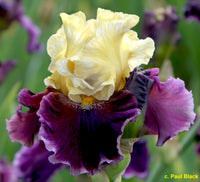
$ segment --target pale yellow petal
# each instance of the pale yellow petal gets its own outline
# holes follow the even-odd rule
[[[112,11],[99,8],[98,7],[97,14],[97,20],[100,20],[102,22],[108,22],[113,23],[118,22],[119,25],[126,28],[126,30],[128,30],[136,25],[139,21],[139,17],[137,15],[127,14],[120,12],[112,12]],[[119,24],[119,22],[122,22],[122,24]]]
[[[126,74],[124,72],[124,68],[126,67],[129,69],[128,65],[128,59],[121,59],[121,55],[122,39],[124,34],[133,26],[138,22],[137,16],[120,13],[114,13],[110,11],[106,10],[99,9],[97,15],[96,30],[96,34],[94,38],[89,41],[85,48],[83,52],[82,60],[85,64],[85,62],[94,63],[93,67],[99,67],[98,72],[96,73],[103,82],[108,83],[113,82],[115,90],[123,87],[125,83],[125,77],[129,74],[130,70],[128,70]],[[87,71],[89,72],[85,74],[87,78],[90,73],[91,72]],[[80,69],[78,74],[82,73]],[[114,80],[110,81],[110,79],[111,78]],[[107,84],[103,86],[109,86]],[[105,77],[105,73],[107,74]],[[80,77],[83,75],[79,75]]]
[[[128,61],[128,63],[130,71],[133,71],[133,69],[141,65],[142,64],[148,64],[149,61],[153,54],[155,48],[154,43],[154,41],[150,38],[143,39],[139,39],[135,36],[135,32],[131,31],[130,31],[124,35],[122,42],[122,49],[121,53],[122,59],[124,59]]]
[[[116,75],[112,67],[107,67],[107,65],[100,62],[89,60],[86,60],[82,61],[78,61],[76,65],[74,74],[78,77],[83,79],[95,89],[88,90],[88,96],[92,96],[91,95],[97,99],[98,100],[107,100],[113,93],[115,89]]]
[[[56,68],[55,65],[58,60],[64,57],[67,49],[67,41],[66,41],[63,27],[61,27],[58,31],[49,38],[47,42],[47,51],[50,57],[51,57],[51,61],[52,61],[49,66],[49,71],[53,73]]]
[[[86,21],[85,13],[79,12],[71,15],[64,13],[62,13],[60,14],[62,21],[65,33],[65,37],[67,41],[67,47],[68,45],[65,55],[65,57],[69,57],[78,56],[80,53],[81,55],[81,50],[83,49],[85,45],[93,36],[92,32],[88,28],[88,24]],[[91,23],[93,23],[92,21]]]
[[[119,90],[124,88],[126,79],[134,68],[143,64],[147,64],[153,53],[154,49],[154,44],[152,40],[148,38],[141,41],[137,36],[137,33],[131,30],[130,29],[138,23],[139,17],[135,15],[124,14],[119,12],[115,13],[111,11],[102,9],[98,9],[97,15],[97,19],[92,19],[87,21],[84,13],[80,12],[70,15],[63,13],[60,14],[63,25],[48,41],[47,49],[52,61],[49,67],[49,69],[53,74],[45,80],[45,84],[61,90],[65,94],[72,100],[76,102],[81,102],[86,96],[91,97],[97,100],[108,100],[115,90]]]
[[[61,75],[57,73],[57,72],[56,70],[53,74],[45,79],[44,82],[46,86],[51,86],[56,89],[61,90],[63,94],[68,95],[68,90],[67,86],[69,81],[69,78],[61,76]]]
[[[47,51],[49,55],[52,59],[53,60],[58,59],[64,55],[67,48],[67,42],[65,38],[64,38],[65,36],[63,27],[62,27],[55,33],[57,34],[54,34],[48,39],[47,44]]]
[[[143,40],[139,40],[137,43],[135,50],[133,52],[132,56],[129,60],[129,66],[131,70],[132,71],[135,67],[140,65],[143,64],[147,65],[149,62],[150,58],[152,58],[155,48],[154,45],[154,41],[150,38],[147,38]],[[139,63],[136,63],[137,62]]]
[[[115,78],[113,78],[112,71],[106,72],[106,68],[103,68],[107,65],[102,65],[100,66],[98,62],[92,62],[80,60],[79,61],[78,57],[74,57],[70,59],[64,59],[59,62],[57,70],[62,76],[67,77],[71,80],[71,86],[69,90],[69,97],[73,99],[73,100],[77,97],[74,95],[78,95],[83,94],[89,96],[93,95],[95,97],[94,95],[102,95],[99,97],[95,99],[101,100],[104,100],[109,98],[112,93],[114,92],[115,84]],[[104,94],[100,94],[97,92],[103,91],[101,90],[106,89],[109,91]],[[104,70],[104,74],[102,74],[102,70]],[[73,67],[73,70],[70,68]],[[73,64],[73,66],[69,65]]]

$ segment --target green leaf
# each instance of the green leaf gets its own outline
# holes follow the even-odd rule
[[[118,179],[120,179],[120,177],[123,173],[129,164],[130,162],[130,154],[124,154],[124,159],[119,163],[112,167],[108,166],[105,171],[106,171],[107,174],[110,180],[110,182],[119,181]]]

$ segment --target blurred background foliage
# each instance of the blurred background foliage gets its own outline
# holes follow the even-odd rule
[[[36,0],[32,1],[28,0],[23,2],[26,15],[30,17],[33,21],[41,30],[40,42],[44,45],[44,51],[40,53],[29,54],[26,50],[26,46],[28,39],[28,35],[20,25],[14,22],[6,31],[3,31],[0,35],[0,60],[4,61],[8,59],[13,59],[18,61],[17,65],[7,77],[0,89],[0,156],[7,156],[8,160],[11,162],[16,151],[20,148],[20,144],[11,142],[7,134],[5,119],[10,117],[15,112],[18,104],[17,99],[18,92],[23,88],[27,88],[36,93],[46,90],[43,82],[44,78],[51,74],[47,70],[51,58],[47,55],[46,44],[48,39],[61,25],[61,21],[59,16],[60,12],[73,13],[77,11],[84,11],[88,18],[96,18],[96,11],[98,7],[109,9],[113,11],[120,11],[126,13],[135,14],[140,17],[140,23],[133,29],[137,31],[140,37],[141,28],[144,12],[146,10],[152,10],[159,7],[165,7],[169,5],[176,7],[180,20],[178,27],[178,30],[182,37],[177,48],[170,57],[174,72],[174,76],[182,79],[185,81],[187,89],[193,91],[195,106],[195,110],[196,112],[200,102],[200,46],[200,24],[195,21],[186,21],[183,16],[183,8],[187,1],[188,0],[100,0]],[[160,160],[159,156],[166,158],[166,166],[162,167],[162,171],[155,181],[165,181],[164,176],[165,174],[170,175],[171,173],[178,174],[184,173],[195,174],[199,173],[199,159],[196,154],[194,148],[194,142],[190,145],[180,157],[173,158],[173,152],[177,148],[177,144],[171,144],[171,148],[166,149],[165,146],[162,148],[155,147],[155,142],[154,137],[148,137],[149,142],[148,144],[151,155],[151,173],[155,167],[160,167],[156,163]],[[74,177],[70,175],[68,170],[62,170],[53,177],[51,181],[61,182],[64,181],[76,181]],[[146,181],[133,178],[134,179],[127,180],[123,179],[123,181]],[[181,137],[187,133],[183,132],[180,136]]]

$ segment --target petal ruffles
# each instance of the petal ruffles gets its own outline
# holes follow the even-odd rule
[[[158,134],[158,140],[157,145],[160,146],[167,140],[178,134],[180,131],[188,130],[193,123],[195,118],[193,98],[192,93],[187,90],[183,81],[179,79],[176,79],[171,77],[165,82],[160,82],[160,79],[156,76],[153,75],[154,83],[151,89],[148,99],[148,104],[144,124],[144,128],[148,134]]]
[[[126,89],[132,92],[137,99],[139,109],[145,108],[146,112],[142,134],[158,134],[158,140],[157,145],[160,146],[167,140],[178,134],[180,131],[188,130],[193,123],[195,118],[193,98],[192,93],[187,90],[182,80],[170,77],[166,82],[161,82],[158,76],[159,72],[159,68],[152,68],[154,69],[145,70],[139,69],[138,72],[135,69],[131,74],[127,81],[125,88]]]
[[[138,38],[137,33],[130,29],[138,23],[139,17],[135,15],[127,14],[106,10],[99,8],[97,11],[97,18],[88,20],[87,21],[84,13],[80,12],[70,15],[61,12],[61,17],[63,25],[61,27],[48,41],[47,49],[52,61],[49,67],[49,69],[53,74],[45,79],[45,84],[61,90],[63,94],[67,95],[72,100],[75,102],[82,102],[82,95],[91,96],[100,101],[109,100],[115,91],[121,90],[125,85],[125,79],[134,68],[142,64],[147,64],[152,56],[154,51],[154,43],[152,39],[148,38],[141,40]]]
[[[40,93],[36,95],[27,89],[24,89],[19,93],[18,100],[21,104],[23,104],[18,106],[17,111],[17,113],[13,115],[10,119],[11,120],[6,120],[8,133],[10,137],[13,142],[16,141],[28,146],[33,144],[34,138],[37,133],[38,133],[40,125],[39,119],[36,113],[40,105],[40,102],[43,96],[47,94],[49,90]],[[27,107],[29,107],[29,111],[23,112],[22,109],[22,105],[26,106]]]
[[[54,152],[54,154],[48,158],[53,163],[62,163],[71,167],[71,174],[76,175],[83,173],[87,173],[92,175],[104,169],[108,165],[114,165],[123,159],[123,156],[120,149],[120,139],[124,128],[127,123],[135,120],[140,111],[137,107],[137,102],[134,96],[128,91],[118,91],[107,101],[100,102],[83,108],[83,106],[70,100],[66,96],[61,93],[49,93],[48,95],[44,96],[41,102],[40,108],[37,113],[42,124],[39,133],[39,137],[45,144],[47,149]]]

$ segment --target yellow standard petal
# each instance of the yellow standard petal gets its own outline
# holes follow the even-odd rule
[[[85,45],[93,36],[91,32],[88,28],[89,26],[86,20],[85,14],[81,12],[78,12],[72,15],[69,15],[65,13],[62,13],[60,14],[62,21],[68,46],[67,51],[66,49],[65,57],[69,58],[75,56],[79,56],[77,55],[81,54],[81,50],[85,47]]]
[[[48,39],[47,44],[47,51],[50,57],[51,57],[51,61],[52,61],[49,67],[49,71],[53,73],[56,68],[55,65],[57,60],[58,60],[62,59],[65,55],[67,48],[67,40],[65,38],[65,34],[63,26],[57,31],[57,33],[53,35]]]
[[[95,98],[99,100],[107,100],[112,95],[114,91],[122,89],[125,85],[125,79],[134,68],[142,64],[147,64],[153,53],[154,49],[154,44],[151,39],[139,40],[136,32],[129,29],[137,24],[139,18],[135,15],[131,15],[120,13],[114,13],[108,10],[98,9],[96,25],[96,33],[94,37],[89,41],[84,50],[84,53],[80,62],[75,71],[77,71],[77,75],[82,78],[89,80],[91,85],[95,88],[95,92],[92,93]]]
[[[125,79],[134,68],[142,64],[148,64],[149,59],[152,57],[154,49],[154,42],[149,38],[142,40],[139,39],[136,32],[129,30],[138,23],[139,17],[135,15],[131,15],[118,12],[115,13],[111,11],[102,9],[98,9],[97,14],[97,18],[86,21],[85,15],[81,12],[70,15],[61,12],[61,17],[63,24],[59,31],[49,39],[47,49],[52,61],[50,65],[49,69],[53,74],[45,80],[46,86],[50,85],[62,90],[70,99],[77,102],[81,102],[86,98],[94,98],[94,100],[108,100],[115,90],[123,89],[125,83]]]

